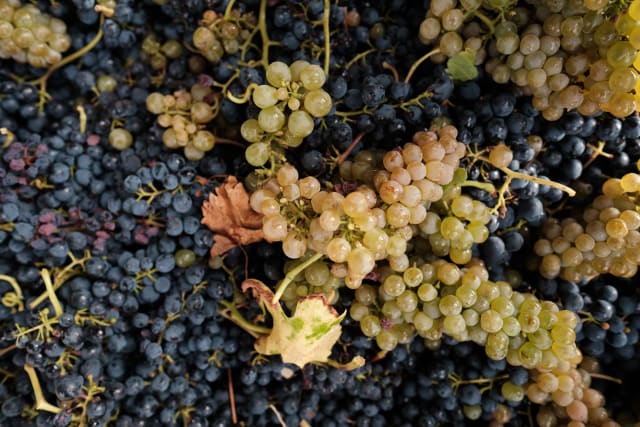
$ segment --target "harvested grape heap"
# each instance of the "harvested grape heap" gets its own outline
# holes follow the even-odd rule
[[[637,427],[640,423],[636,388],[640,377],[640,114],[640,0],[371,0],[146,0],[0,1],[0,425],[65,427],[246,426],[497,426]]]

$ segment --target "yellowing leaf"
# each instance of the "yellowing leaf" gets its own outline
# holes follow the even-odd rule
[[[242,287],[243,291],[251,289],[254,297],[271,315],[273,319],[273,327],[270,334],[258,338],[255,344],[255,350],[262,354],[271,355],[280,354],[284,363],[292,363],[302,368],[305,364],[313,362],[328,363],[332,348],[342,333],[340,323],[345,316],[346,312],[340,315],[328,303],[325,296],[321,294],[309,295],[300,299],[291,317],[287,316],[279,302],[273,302],[274,294],[266,285],[255,279],[244,280]],[[354,360],[353,364],[344,365],[352,369],[361,365],[364,361],[360,359]]]
[[[214,238],[215,242],[211,250],[211,256],[218,256],[238,245],[244,245],[262,240],[264,238],[262,230],[262,215],[252,210],[249,203],[249,196],[241,183],[233,176],[229,176],[222,185],[217,188],[215,193],[210,194],[209,201],[204,202],[202,208],[203,218],[201,222],[215,233]]]

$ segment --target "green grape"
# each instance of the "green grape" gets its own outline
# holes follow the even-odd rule
[[[439,304],[439,308],[441,313],[445,316],[451,316],[460,314],[462,310],[462,305],[459,299],[454,295],[446,295],[440,299]]]
[[[205,153],[204,151],[201,151],[194,147],[193,144],[189,143],[184,147],[184,153],[186,160],[195,161],[201,160],[204,157]]]
[[[410,267],[403,272],[403,280],[408,287],[413,288],[418,287],[422,283],[424,276],[422,270],[416,267]],[[366,238],[366,233],[365,236]]]
[[[503,332],[497,332],[488,334],[486,340],[485,350],[488,357],[494,360],[500,360],[505,358],[507,354],[509,347],[509,337]]]
[[[360,321],[360,326],[362,331],[365,336],[370,337],[374,337],[378,335],[382,330],[379,318],[376,316],[369,314],[363,317]]]
[[[414,292],[410,290],[406,290],[401,294],[396,299],[397,306],[401,309],[400,310],[406,313],[412,312],[417,309],[418,302],[418,298]]]
[[[627,41],[617,41],[610,46],[607,51],[607,60],[610,65],[615,68],[629,67],[633,64],[636,57],[637,52],[635,48]]]
[[[260,127],[266,132],[270,133],[274,133],[281,129],[284,126],[286,118],[284,114],[280,109],[274,106],[261,110],[258,116],[258,123]]]
[[[290,82],[292,78],[289,66],[283,62],[277,61],[268,65],[266,72],[266,77],[269,84],[276,88],[284,87]]]
[[[395,274],[391,274],[385,279],[383,283],[382,288],[386,294],[393,297],[397,297],[405,291],[406,287],[402,276]]]
[[[551,332],[551,337],[554,342],[565,345],[569,345],[575,343],[576,336],[575,332],[572,328],[559,324],[554,326]]]
[[[515,312],[515,308],[512,302],[507,298],[503,296],[500,296],[495,299],[491,301],[490,305],[492,310],[496,311],[501,317],[508,317],[512,316]]]
[[[192,250],[188,249],[181,249],[176,252],[174,256],[175,260],[175,264],[180,268],[186,268],[190,266],[194,263],[196,259],[196,255]]]
[[[310,65],[307,61],[301,60],[295,60],[289,67],[291,75],[291,80],[295,82],[300,81],[300,74],[304,68],[305,68]]]
[[[289,116],[287,124],[287,129],[290,134],[295,137],[300,138],[304,138],[313,132],[314,126],[314,122],[310,115],[306,112],[301,110],[297,110],[292,112]]]
[[[273,106],[278,102],[277,91],[273,86],[267,85],[260,85],[255,88],[252,94],[252,98],[254,103],[258,108],[263,109]]]
[[[475,290],[471,286],[467,285],[462,285],[456,289],[456,295],[464,308],[472,307],[476,303],[477,299],[477,294]]]
[[[199,130],[193,137],[192,143],[194,148],[200,151],[205,152],[212,150],[215,144],[216,139],[214,135],[210,132],[205,130]]]
[[[528,335],[528,340],[540,350],[546,350],[551,348],[552,342],[551,336],[547,330],[541,328],[534,332]]]
[[[330,111],[332,107],[332,102],[331,97],[328,93],[321,89],[317,89],[315,90],[311,90],[305,95],[304,100],[304,107],[306,111],[315,117],[323,117],[327,115]]]
[[[512,317],[507,317],[503,319],[503,324],[502,331],[510,337],[514,337],[519,335],[521,331],[520,324],[516,318]]]
[[[433,319],[427,315],[423,312],[418,312],[414,315],[413,322],[414,325],[418,331],[428,331],[433,327],[434,323]]]
[[[133,138],[131,134],[128,130],[121,128],[114,128],[109,134],[108,138],[111,146],[117,150],[121,151],[125,150],[130,147],[133,143]]]
[[[452,315],[446,315],[442,323],[443,328],[444,332],[450,335],[455,336],[462,334],[466,329],[466,324],[465,320],[463,316],[459,314]]]
[[[483,330],[487,331],[489,333],[495,333],[501,330],[503,326],[503,320],[501,316],[495,311],[490,309],[482,313],[480,319],[480,324]]]
[[[316,261],[305,269],[304,272],[305,280],[312,286],[323,286],[330,280],[331,274],[329,268],[325,262],[320,261]]]
[[[249,119],[244,121],[240,128],[241,135],[245,140],[252,143],[256,143],[261,141],[263,137],[264,133],[263,129],[259,126],[258,120],[254,119]]]
[[[264,143],[255,143],[248,146],[245,151],[245,158],[249,164],[255,167],[259,167],[265,165],[269,160],[270,154],[269,145]]]
[[[426,283],[420,286],[417,293],[420,300],[424,302],[429,302],[434,300],[437,298],[438,292],[436,288],[432,284]]]
[[[324,71],[320,66],[313,64],[307,66],[300,71],[300,80],[304,88],[310,91],[322,88],[325,82],[326,77]]]
[[[398,344],[398,340],[396,336],[391,331],[387,330],[381,330],[376,337],[376,342],[379,348],[385,351],[390,351],[394,349]]]
[[[148,96],[146,100],[146,104],[147,110],[153,114],[160,115],[164,110],[164,104],[163,100],[164,96],[158,92],[153,92]]]
[[[464,224],[457,218],[452,216],[448,216],[441,221],[440,228],[440,232],[443,238],[451,240],[455,240],[458,239],[464,230]]]
[[[536,315],[529,313],[525,313],[521,312],[518,316],[518,320],[521,326],[521,330],[526,333],[532,333],[538,330],[540,323],[539,319]]]
[[[462,313],[462,315],[465,321],[466,325],[470,327],[478,325],[480,317],[477,311],[476,311],[472,309],[465,309]]]
[[[355,293],[355,297],[356,301],[366,305],[371,305],[375,303],[377,299],[377,293],[376,289],[372,286],[367,284],[363,284],[360,288],[356,289]]]
[[[525,392],[523,387],[515,384],[510,381],[506,381],[501,388],[501,392],[505,399],[509,401],[515,402],[519,402],[523,400],[525,396]]]
[[[522,366],[528,369],[533,369],[541,362],[542,358],[542,351],[533,344],[529,342],[525,342],[518,350],[519,359],[522,364]]]

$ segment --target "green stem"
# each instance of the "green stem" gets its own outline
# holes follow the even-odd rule
[[[351,59],[350,61],[345,64],[344,68],[345,70],[349,68],[355,63],[366,56],[371,53],[376,52],[376,51],[377,50],[374,48],[367,50],[358,54]]]
[[[222,316],[232,321],[256,338],[263,335],[268,335],[271,331],[271,329],[253,324],[244,318],[244,317],[237,309],[235,305],[231,302],[225,301],[221,301],[221,305],[222,305],[229,311],[229,315],[223,312],[219,312]]]
[[[329,23],[330,17],[330,0],[325,0],[324,3],[323,21],[324,43],[324,72],[328,79],[329,74],[330,62],[330,27]]]
[[[231,13],[234,5],[235,5],[235,0],[229,0],[229,2],[225,10],[225,12],[223,18],[225,20],[227,20],[231,17]]]
[[[280,283],[272,300],[272,304],[277,304],[288,286],[298,274],[316,261],[322,258],[323,254],[318,252],[314,254],[299,264],[294,268],[287,273],[285,277]]]
[[[511,169],[504,167],[498,167],[501,171],[512,178],[522,179],[543,185],[548,186],[559,189],[567,194],[572,197],[576,195],[576,191],[569,187],[559,183],[546,179],[511,170]]]
[[[405,84],[409,82],[412,76],[420,65],[429,58],[441,52],[439,48],[436,48],[424,55],[415,62],[414,62],[406,76],[404,80]]]
[[[472,187],[480,189],[485,191],[489,193],[492,193],[496,191],[495,187],[493,184],[489,183],[466,180],[461,184],[459,184],[463,187]]]
[[[35,398],[35,407],[37,410],[41,410],[56,414],[61,412],[62,409],[49,403],[44,397],[40,383],[34,368],[30,364],[25,364],[24,369],[27,374],[29,378],[34,392]]]

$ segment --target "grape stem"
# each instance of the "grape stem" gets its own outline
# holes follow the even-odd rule
[[[220,310],[219,314],[239,326],[255,338],[258,338],[263,335],[268,335],[271,331],[271,329],[253,324],[244,318],[237,308],[236,305],[228,301],[221,301],[220,304],[224,306],[226,310]]]
[[[24,369],[28,376],[30,380],[33,390],[35,397],[35,409],[45,411],[56,414],[61,412],[62,409],[49,403],[45,398],[43,394],[41,386],[35,370],[31,365],[24,363]]]
[[[604,150],[606,143],[603,141],[599,141],[597,146],[591,145],[593,144],[588,144],[589,147],[594,150],[594,151],[586,162],[583,166],[583,169],[585,169],[589,166],[600,156],[610,159],[614,157],[614,155],[610,153],[606,153]]]
[[[275,294],[272,299],[272,304],[277,304],[288,286],[299,273],[315,262],[323,257],[322,253],[317,252],[299,264],[294,268],[288,272],[283,280],[279,284]]]
[[[225,10],[223,17],[224,20],[229,20],[229,19],[231,16],[232,11],[233,7],[235,4],[235,0],[229,0],[228,4]]]
[[[360,132],[354,139],[347,149],[336,159],[336,165],[339,165],[343,163],[348,157],[358,144],[361,140],[365,134],[364,132]]]
[[[24,299],[21,288],[17,281],[14,277],[2,274],[0,274],[0,280],[5,281],[13,288],[14,292],[9,292],[4,295],[2,299],[2,304],[8,308],[17,306],[19,311],[22,311],[24,308],[23,299]]]
[[[431,57],[440,53],[441,53],[440,49],[436,48],[427,53],[413,63],[405,77],[404,82],[408,83],[415,72],[420,65],[425,61]]]
[[[0,135],[5,135],[6,137],[6,141],[2,145],[0,148],[6,148],[10,146],[14,139],[14,134],[10,130],[5,127],[1,128],[0,129]]]
[[[394,79],[397,83],[399,80],[399,75],[396,68],[391,64],[385,61],[382,63],[382,67],[385,69],[389,70],[392,74],[394,78]]]
[[[230,406],[232,423],[235,425],[237,424],[237,414],[235,400],[235,396],[231,368],[227,369],[228,382],[228,386],[229,402]]]
[[[267,30],[266,22],[266,18],[267,0],[261,0],[260,4],[258,21],[258,25],[262,41],[262,64],[265,69],[265,71],[269,64],[269,47],[279,45],[279,43],[272,41],[269,37]]]
[[[56,70],[72,62],[81,57],[94,48],[102,38],[103,34],[103,28],[105,13],[101,13],[98,26],[99,28],[94,38],[85,46],[72,54],[67,56],[58,62],[49,67],[45,74],[39,78],[29,83],[40,86],[41,100],[39,106],[40,114],[43,110],[45,97],[48,97],[46,90],[46,87],[48,79]],[[96,6],[96,12],[103,12],[97,9],[100,6]]]
[[[621,379],[613,377],[608,375],[597,373],[590,373],[589,375],[593,378],[600,379],[613,382],[617,384],[622,384],[623,382]]]
[[[282,427],[287,427],[287,426],[283,419],[281,414],[280,413],[273,404],[271,404],[267,407],[273,411],[279,423]]]
[[[329,75],[330,65],[330,58],[331,54],[330,43],[330,0],[325,0],[324,3],[323,19],[322,21],[323,25],[324,41],[324,72],[327,77]]]
[[[354,64],[361,59],[362,59],[371,53],[376,52],[376,48],[374,48],[361,52],[355,56],[348,62],[345,64],[344,69],[346,70],[348,69]]]
[[[77,105],[76,109],[79,115],[79,129],[82,134],[86,133],[87,116],[85,111],[82,105]]]

